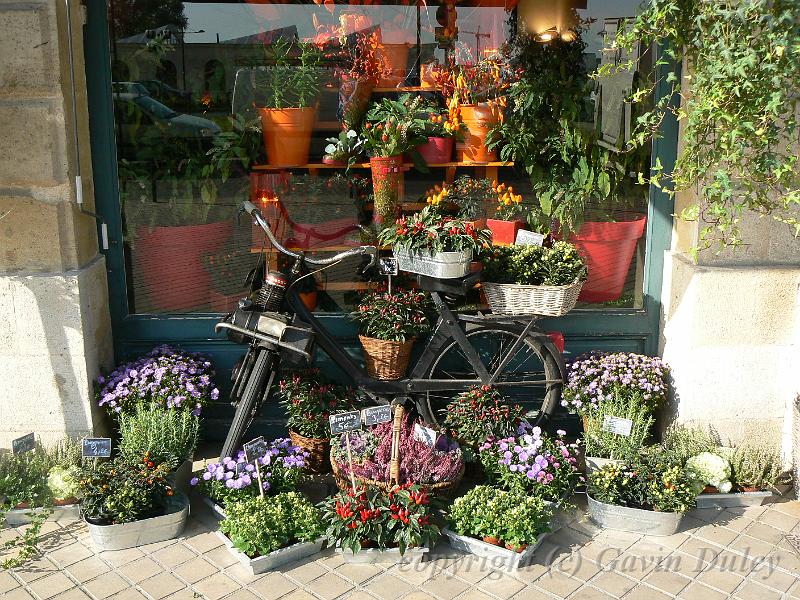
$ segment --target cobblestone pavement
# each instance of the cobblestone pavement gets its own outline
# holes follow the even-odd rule
[[[331,550],[264,575],[249,576],[230,554],[214,532],[215,522],[203,505],[197,504],[185,533],[176,540],[126,550],[95,553],[86,527],[80,523],[47,523],[40,556],[24,568],[0,573],[0,596],[9,600],[35,598],[84,599],[187,598],[284,599],[320,598],[442,600],[558,598],[589,599],[623,598],[627,600],[673,598],[710,600],[729,597],[745,599],[800,598],[800,558],[785,534],[800,534],[800,502],[781,502],[757,508],[694,511],[688,516],[685,531],[669,537],[649,537],[597,529],[580,510],[575,512],[570,523],[551,535],[537,551],[533,564],[512,572],[493,569],[490,563],[459,553],[440,542],[428,561],[415,565],[347,565]],[[7,539],[11,531],[1,530],[0,539]]]

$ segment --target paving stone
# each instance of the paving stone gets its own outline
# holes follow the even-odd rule
[[[752,537],[764,542],[775,545],[782,541],[784,538],[785,532],[760,522],[756,522],[743,532],[748,536]]]
[[[109,597],[131,586],[130,584],[115,572],[107,572],[93,579],[83,586],[95,599],[100,600]]]
[[[250,583],[247,587],[262,597],[270,600],[274,600],[283,596],[294,590],[297,586],[280,572],[272,572],[266,574]]]
[[[677,549],[681,552],[690,555],[701,561],[708,562],[712,560],[722,549],[716,545],[704,539],[691,537]]]
[[[663,591],[671,595],[676,595],[692,582],[691,580],[677,573],[666,571],[655,570],[644,579],[644,582],[661,591]]]
[[[329,572],[305,585],[307,590],[327,600],[332,600],[353,589],[354,585],[333,573]]]
[[[285,600],[319,600],[315,596],[304,590],[298,589],[286,596]]]
[[[185,539],[184,543],[191,547],[196,551],[201,554],[223,545],[223,541],[215,533],[209,532],[204,532]]]
[[[389,572],[407,581],[415,586],[420,586],[440,573],[440,569],[434,564],[426,562],[418,562],[414,563],[396,565],[391,568]]]
[[[3,600],[29,600],[34,599],[34,596],[28,592],[22,587],[19,587],[3,595]]]
[[[74,587],[58,595],[58,600],[91,600],[91,597],[85,592],[78,587]]]
[[[59,547],[47,553],[48,558],[56,562],[61,567],[65,567],[89,557],[94,556],[95,552],[91,550],[84,545],[78,542],[74,542]]]
[[[53,597],[66,591],[75,586],[74,582],[61,572],[56,572],[41,578],[40,578],[30,584],[29,589],[38,597],[43,600]]]
[[[256,579],[260,575],[253,575],[247,567],[237,560],[235,564],[225,568],[224,573],[231,577],[241,584],[247,586]]]
[[[175,544],[154,552],[151,556],[153,559],[168,567],[174,567],[195,558],[196,554],[189,548],[183,544]]]
[[[460,597],[459,596],[459,600],[495,600],[495,597],[490,595],[483,591],[479,589],[472,588],[468,590]]]
[[[231,594],[224,598],[229,598],[237,600],[259,600],[259,597],[250,591],[246,589],[240,589],[235,591]]]
[[[155,600],[166,597],[181,589],[185,588],[186,584],[180,580],[171,573],[167,572],[161,572],[160,574],[140,582],[138,586]]]
[[[662,592],[643,584],[640,584],[625,596],[625,600],[666,600],[671,597]]]
[[[405,596],[403,600],[435,600],[435,597],[425,592],[421,592],[413,592]]]
[[[729,597],[728,595],[698,583],[692,583],[679,593],[678,598],[684,600],[724,600]]]
[[[108,572],[111,568],[109,565],[96,556],[92,556],[69,566],[66,571],[80,583],[84,583],[104,573]]]
[[[186,562],[181,564],[174,569],[173,573],[180,578],[190,584],[192,584],[206,577],[213,575],[219,569],[203,558],[198,556]]]
[[[798,579],[797,575],[790,574],[777,569],[770,569],[767,565],[762,565],[755,568],[749,576],[749,579],[783,593],[787,592],[795,583]]]
[[[14,569],[14,574],[26,584],[58,571],[57,567],[45,557],[39,557],[25,563],[22,567]]]
[[[784,532],[791,531],[800,525],[800,517],[783,513],[776,510],[772,510],[764,513],[758,520],[758,522],[768,525]]]
[[[12,574],[8,571],[2,570],[4,571],[0,571],[0,594],[7,592],[17,587],[21,584],[14,578]]]
[[[772,508],[774,511],[793,516],[800,519],[800,501],[790,501],[786,502],[777,502],[772,504]]]
[[[302,584],[306,583],[328,572],[324,567],[312,560],[308,559],[293,563],[287,567],[280,569],[284,574],[290,578]]]
[[[447,572],[455,575],[469,583],[476,583],[487,577],[490,572],[486,567],[486,561],[473,555],[469,555],[456,562],[448,567]]]
[[[479,582],[479,588],[492,594],[500,598],[510,598],[516,594],[524,588],[526,584],[509,574],[500,572],[493,572]]]
[[[117,572],[121,574],[128,579],[135,583],[139,582],[154,576],[162,571],[162,567],[157,563],[148,557],[144,557],[118,568]]]
[[[570,597],[570,600],[610,600],[614,597],[596,589],[587,586],[583,586]]]
[[[130,587],[110,597],[108,600],[150,600],[150,597],[144,593],[133,587]],[[175,599],[174,592],[170,596],[170,600]]]
[[[565,598],[576,590],[581,586],[581,582],[570,578],[556,571],[551,570],[549,573],[539,578],[536,582],[536,586],[549,592],[560,598]]]
[[[220,546],[209,551],[202,553],[203,557],[216,566],[221,569],[224,569],[237,563],[238,559],[224,546]]]
[[[784,594],[777,591],[766,588],[752,581],[746,581],[736,592],[735,597],[744,600],[751,600],[755,599],[760,600],[779,600],[785,597]]]
[[[412,591],[413,587],[407,582],[391,574],[387,573],[371,581],[366,585],[366,589],[384,600],[394,600]]]
[[[97,553],[97,556],[106,562],[116,567],[122,566],[140,558],[144,556],[143,552],[136,547],[126,549],[110,551],[105,551]]]
[[[594,586],[616,597],[621,597],[627,593],[636,586],[637,582],[612,571],[606,571],[600,573],[589,582]]]
[[[713,568],[703,572],[698,576],[697,581],[726,593],[730,594],[739,586],[744,579],[741,575],[730,571]]]
[[[768,556],[776,546],[772,543],[768,543],[764,541],[753,538],[746,535],[740,535],[733,543],[728,545],[726,550],[750,557],[757,556]]]
[[[379,566],[371,564],[343,564],[335,570],[338,575],[356,584],[360,584],[384,572]]]
[[[693,537],[702,539],[717,545],[718,546],[726,546],[732,542],[738,535],[738,533],[730,529],[720,526],[708,525],[696,531]]]
[[[207,600],[217,600],[226,596],[237,590],[241,589],[241,585],[224,573],[219,572],[194,584],[193,588]]]
[[[549,593],[535,587],[535,584],[530,584],[515,596],[514,595],[513,600],[535,600],[544,599],[551,600],[553,596]]]

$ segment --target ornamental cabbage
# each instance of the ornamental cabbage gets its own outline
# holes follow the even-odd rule
[[[47,485],[54,498],[60,500],[78,497],[78,481],[76,477],[76,467],[67,468],[59,466],[55,466],[49,472],[47,479]]]
[[[694,489],[699,493],[707,486],[711,486],[715,487],[722,493],[729,493],[732,487],[731,478],[731,468],[729,462],[719,455],[709,452],[704,452],[688,459],[685,466],[687,473],[692,480]]]

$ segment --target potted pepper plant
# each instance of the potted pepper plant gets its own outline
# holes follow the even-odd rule
[[[487,205],[495,200],[496,196],[492,182],[487,179],[474,179],[468,175],[461,175],[451,185],[446,182],[436,185],[425,193],[425,202],[442,214],[454,216],[469,224],[476,229],[486,229],[485,209]]]
[[[439,107],[435,104],[429,104],[424,107],[428,113],[427,120],[425,118],[422,135],[428,140],[417,147],[417,151],[427,164],[439,164],[449,162],[453,155],[453,149],[456,137],[460,134],[462,127],[454,121],[448,111]]]
[[[525,227],[527,210],[522,201],[522,195],[514,193],[513,187],[494,181],[491,186],[497,203],[495,210],[494,218],[487,219],[487,227],[492,231],[492,244],[497,245],[515,244],[517,232]]]

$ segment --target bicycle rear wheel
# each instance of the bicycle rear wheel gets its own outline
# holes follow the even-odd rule
[[[559,406],[563,381],[561,362],[555,351],[538,336],[530,335],[518,346],[509,360],[504,360],[518,338],[523,329],[504,325],[484,325],[468,324],[466,334],[490,376],[495,378],[495,386],[508,402],[519,404],[526,410],[526,419],[535,424],[544,425]],[[451,338],[443,343],[440,351],[435,354],[429,366],[425,367],[423,379],[448,380],[481,379],[455,340]],[[437,391],[424,393],[417,403],[424,419],[433,425],[442,426],[446,413],[446,408],[459,391]]]

